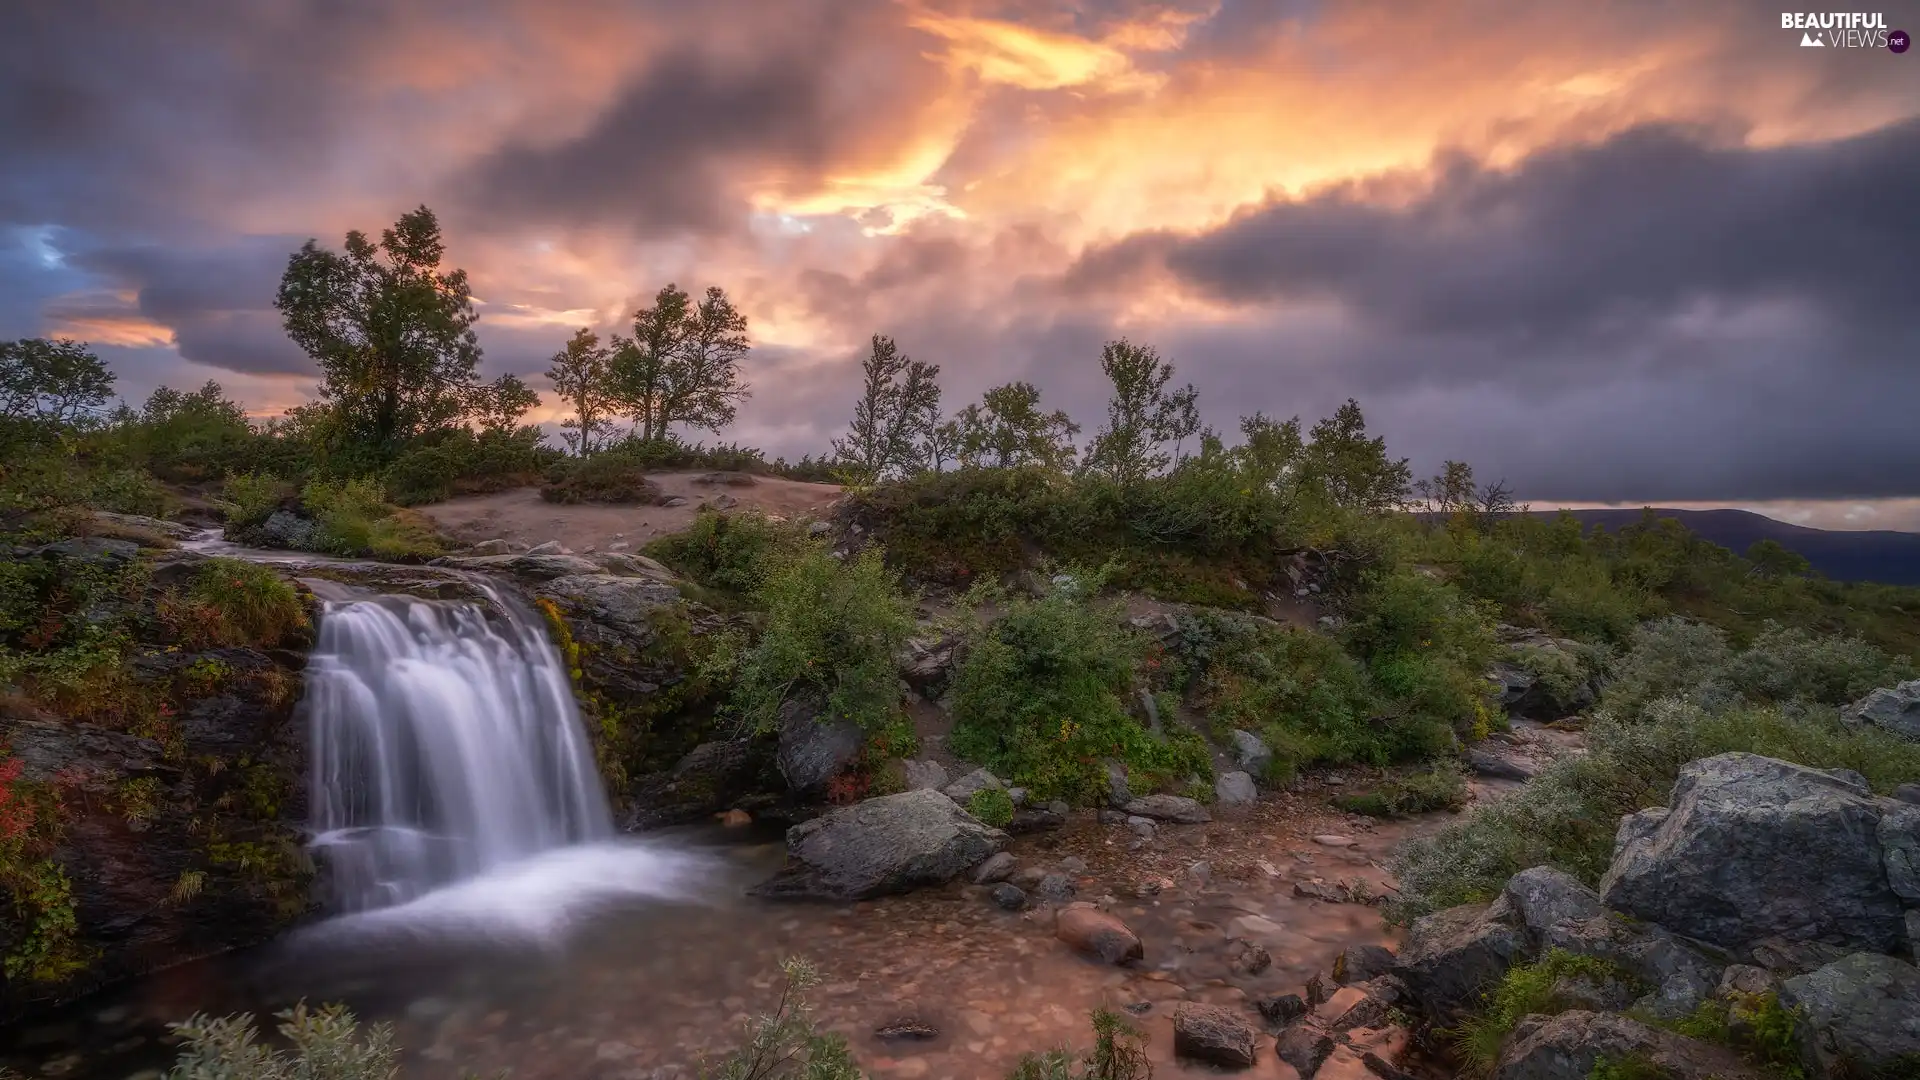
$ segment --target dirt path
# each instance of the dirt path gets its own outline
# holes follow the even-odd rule
[[[737,508],[756,508],[783,517],[822,516],[843,491],[838,485],[807,483],[771,477],[748,477],[750,485],[704,482],[718,476],[742,476],[704,472],[650,473],[665,495],[687,500],[679,506],[621,506],[590,504],[561,505],[543,501],[537,488],[522,488],[488,495],[464,497],[417,508],[448,536],[469,544],[496,538],[533,545],[556,539],[573,551],[610,550],[618,543],[635,550],[654,538],[686,529],[700,508],[725,495],[735,500]]]

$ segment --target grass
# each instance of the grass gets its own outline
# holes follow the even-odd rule
[[[211,558],[197,571],[184,593],[162,598],[158,605],[159,617],[176,639],[194,649],[233,646],[275,648],[304,641],[313,628],[307,607],[299,592],[276,571],[265,565],[227,558]]]
[[[1482,1007],[1453,1030],[1446,1032],[1468,1076],[1489,1076],[1509,1035],[1522,1018],[1529,1015],[1554,1015],[1574,1006],[1557,996],[1554,988],[1564,979],[1580,977],[1601,981],[1631,979],[1615,965],[1603,960],[1552,949],[1535,962],[1512,966],[1483,1000]]]
[[[1465,776],[1458,767],[1444,765],[1430,770],[1394,778],[1369,791],[1336,797],[1333,804],[1343,811],[1384,818],[1414,815],[1444,810],[1457,811],[1466,805],[1469,794]]]
[[[1779,1080],[1806,1080],[1796,1035],[1798,1015],[1781,1004],[1776,993],[1746,994],[1735,991],[1726,998],[1705,1000],[1688,1016],[1665,1022],[1646,1017],[1641,1018],[1682,1035],[1732,1048]]]

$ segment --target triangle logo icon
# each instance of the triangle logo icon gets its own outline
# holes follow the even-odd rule
[[[1824,42],[1819,39],[1814,37],[1809,33],[1803,32],[1803,38],[1801,43],[1801,47],[1824,47]]]

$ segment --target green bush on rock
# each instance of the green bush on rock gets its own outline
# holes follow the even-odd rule
[[[1005,789],[1000,787],[989,787],[976,791],[967,798],[966,809],[971,815],[983,823],[995,828],[1003,828],[1012,821],[1015,809],[1011,797]]]

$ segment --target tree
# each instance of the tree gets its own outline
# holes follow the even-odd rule
[[[93,420],[111,396],[116,377],[85,344],[71,340],[24,339],[0,343],[0,417],[13,424],[27,423],[59,427],[81,426]]]
[[[441,271],[445,249],[435,214],[424,206],[404,215],[374,243],[357,230],[347,234],[344,254],[323,250],[311,239],[290,257],[275,302],[290,338],[314,359],[321,369],[320,399],[337,417],[339,431],[388,455],[404,442],[432,430],[461,424],[503,403],[498,394],[483,393],[477,377],[481,350],[472,327],[477,319],[465,270]]]
[[[698,303],[672,283],[657,293],[654,306],[635,312],[633,339],[614,337],[612,361],[616,394],[635,424],[635,432],[644,442],[666,438],[672,424],[679,423],[718,432],[735,419],[738,402],[750,396],[750,387],[740,378],[740,364],[750,350],[746,318],[719,287],[710,287]]]
[[[1446,517],[1473,508],[1476,501],[1476,484],[1470,464],[1449,460],[1443,462],[1441,471],[1433,477],[1419,481],[1414,488],[1423,502],[1425,512]]]
[[[1324,418],[1311,429],[1303,457],[1302,480],[1335,505],[1371,512],[1383,512],[1399,508],[1407,501],[1411,491],[1411,472],[1406,459],[1389,459],[1383,437],[1367,438],[1363,415],[1357,402],[1349,398],[1332,417]]]
[[[980,403],[967,406],[955,419],[959,461],[968,468],[999,468],[1035,465],[1063,471],[1072,464],[1076,451],[1071,439],[1081,430],[1063,410],[1044,414],[1039,409],[1039,389],[1027,382],[1015,382],[988,390]]]
[[[847,438],[832,441],[837,462],[867,482],[912,473],[936,464],[945,447],[940,431],[940,388],[937,382],[939,366],[911,360],[889,336],[872,335],[870,353],[863,362],[864,385]]]
[[[1770,538],[1764,538],[1751,545],[1744,556],[1752,564],[1751,573],[1765,578],[1774,579],[1807,575],[1811,570],[1811,563],[1805,557]]]
[[[1180,442],[1198,432],[1197,392],[1191,384],[1171,392],[1166,389],[1173,375],[1172,364],[1161,361],[1154,349],[1122,339],[1105,345],[1100,365],[1114,387],[1108,407],[1108,420],[1089,448],[1084,468],[1123,484],[1134,484],[1163,470],[1178,452]],[[1173,442],[1174,455],[1163,448]]]
[[[520,419],[529,411],[539,405],[539,395],[526,385],[517,375],[505,374],[492,382],[475,388],[469,406],[470,418],[486,432],[510,432],[518,428]]]
[[[593,453],[612,427],[612,418],[620,404],[614,381],[613,358],[614,349],[601,345],[598,336],[590,330],[584,328],[577,331],[564,348],[553,356],[547,374],[558,396],[573,409],[574,416],[563,423],[564,438],[573,453],[583,456]]]
[[[1254,485],[1276,496],[1290,492],[1298,478],[1304,451],[1300,420],[1296,417],[1277,423],[1260,411],[1241,420],[1242,444],[1232,451],[1240,471]]]

